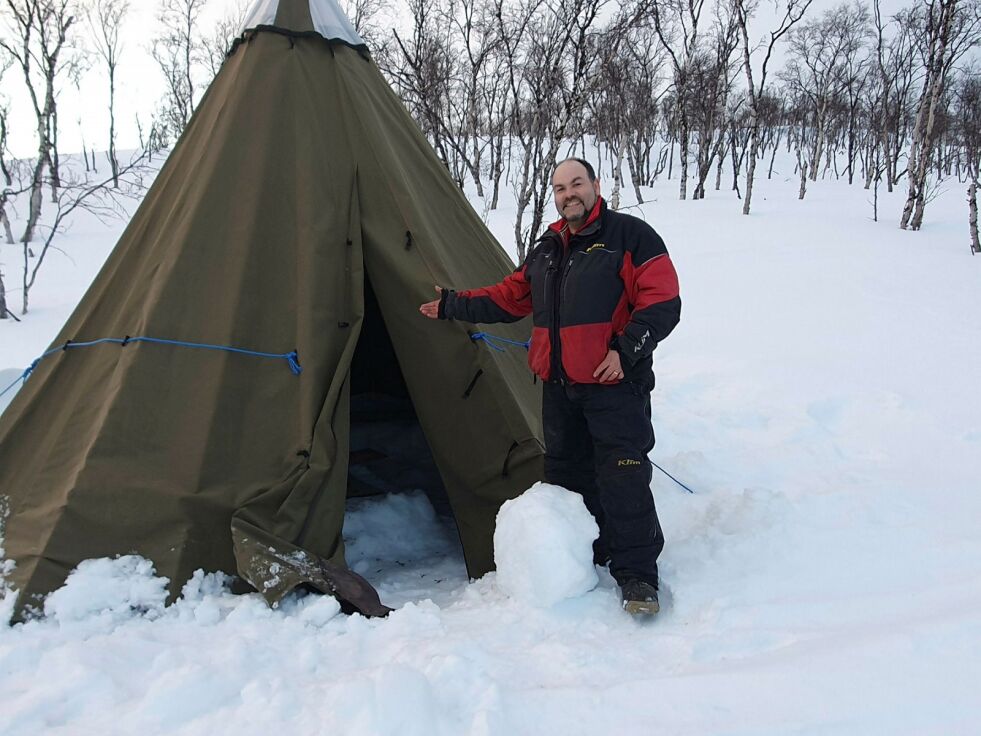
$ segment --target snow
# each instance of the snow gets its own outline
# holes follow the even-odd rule
[[[802,203],[790,170],[757,184],[753,215],[744,218],[732,193],[711,191],[704,202],[678,201],[676,179],[644,190],[647,204],[626,210],[649,220],[665,239],[679,270],[684,302],[682,324],[656,352],[655,461],[694,489],[692,496],[655,470],[653,489],[668,543],[660,560],[662,612],[648,623],[620,611],[615,583],[599,568],[595,587],[545,605],[513,593],[507,571],[539,587],[552,582],[533,567],[556,550],[532,544],[522,564],[502,559],[501,572],[468,582],[453,523],[435,513],[423,492],[353,502],[344,529],[349,560],[397,611],[382,621],[340,614],[331,598],[293,596],[273,611],[256,595],[233,596],[222,576],[199,572],[176,603],[162,608],[149,563],[127,558],[86,564],[55,597],[47,617],[0,631],[0,734],[79,734],[350,733],[383,734],[679,733],[694,734],[976,734],[981,728],[977,684],[981,679],[981,390],[980,259],[970,257],[963,192],[951,184],[928,208],[924,231],[909,234],[896,228],[903,192],[881,193],[882,222],[871,222],[870,193],[837,181],[812,182]],[[54,252],[33,294],[34,310],[22,324],[0,322],[0,375],[13,381],[53,338],[121,231],[80,217],[63,243],[67,257]],[[510,244],[513,202],[489,214],[491,229]],[[587,534],[563,528],[557,537],[584,552]],[[16,269],[17,249],[0,244],[5,274]],[[544,526],[566,524],[557,507],[545,502]],[[0,619],[9,619],[9,596],[0,603]]]
[[[49,595],[44,602],[44,615],[62,625],[85,621],[94,618],[106,618],[112,621],[119,621],[137,613],[152,620],[160,615],[165,607],[167,578],[155,577],[152,562],[135,555],[127,555],[114,559],[92,559],[83,561],[70,573],[63,586]]]
[[[584,595],[596,586],[598,578],[593,562],[592,542],[599,536],[598,526],[579,495],[561,487],[545,483],[537,483],[519,497],[504,503],[497,516],[494,537],[494,553],[497,586],[512,599],[526,605],[550,607],[562,601]]]

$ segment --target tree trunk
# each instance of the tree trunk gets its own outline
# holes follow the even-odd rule
[[[15,245],[15,242],[12,231],[11,224],[5,210],[4,203],[1,199],[0,202],[0,221],[2,223],[7,244]]]
[[[110,120],[108,157],[110,164],[114,188],[119,189],[119,171],[118,158],[116,153],[115,140],[116,136],[115,129],[115,66],[111,64],[109,70],[110,92],[109,112]]]
[[[799,200],[805,199],[807,180],[807,176],[808,168],[806,159],[802,149],[800,147],[797,152],[798,162],[798,166],[800,177]]]
[[[5,285],[4,284],[2,271],[0,271],[0,320],[4,320],[7,319],[8,311],[6,299]]]
[[[644,202],[641,191],[642,174],[640,170],[641,164],[635,158],[635,152],[632,145],[628,150],[627,160],[632,184],[634,189],[636,199],[638,204],[643,204]]]
[[[687,197],[688,157],[689,133],[687,120],[683,118],[681,123],[679,139],[680,187],[680,199],[684,201]]]
[[[618,141],[616,145],[616,152],[613,164],[613,180],[614,184],[610,199],[610,206],[614,211],[620,209],[620,196],[623,184],[622,168],[623,166],[623,143]]]
[[[23,244],[24,254],[23,278],[22,283],[22,315],[28,314],[29,292],[30,287],[28,279],[29,277],[29,255],[30,249],[26,242]]]
[[[944,87],[946,58],[956,1],[941,2],[941,29],[935,39],[936,47],[930,49],[930,59],[917,113],[908,165],[909,189],[900,224],[901,229],[920,230],[925,204],[925,188],[934,136],[936,115]]]
[[[500,187],[500,183],[504,168],[503,156],[504,140],[503,135],[497,137],[492,141],[491,162],[493,189],[490,210],[496,210],[499,202]]]
[[[42,120],[38,126],[38,134],[40,138],[38,156],[32,174],[29,202],[29,209],[28,218],[21,242],[28,243],[33,241],[35,228],[40,217],[42,204],[43,170],[47,160],[47,148],[46,129]]]
[[[51,202],[56,204],[58,200],[58,191],[60,188],[60,161],[57,143],[58,127],[57,114],[57,110],[52,99],[51,108],[51,128],[47,153],[50,178]]]
[[[818,109],[814,142],[811,149],[811,156],[810,177],[811,181],[817,181],[820,163],[824,151],[825,125],[825,114],[822,102],[822,106]]]
[[[526,251],[526,244],[523,236],[522,227],[524,212],[531,199],[531,188],[529,184],[531,163],[531,141],[525,147],[522,164],[522,180],[517,195],[517,210],[514,228],[514,232],[518,258],[518,263],[523,262]]]
[[[974,176],[968,189],[969,222],[972,254],[977,254],[981,253],[981,243],[979,243],[978,224],[977,187],[977,177]]]

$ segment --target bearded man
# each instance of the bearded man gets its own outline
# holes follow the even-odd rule
[[[532,314],[533,323],[528,365],[543,380],[543,424],[545,440],[545,481],[581,493],[601,532],[594,545],[594,561],[608,566],[620,589],[624,609],[634,614],[653,614],[659,611],[657,558],[665,545],[651,490],[651,464],[648,456],[654,445],[650,398],[654,383],[652,352],[679,322],[681,305],[677,275],[662,239],[644,220],[607,209],[592,165],[575,157],[558,163],[551,182],[559,220],[549,225],[521,266],[498,285],[463,291],[437,288],[440,298],[419,307],[425,317],[481,323],[512,322]]]

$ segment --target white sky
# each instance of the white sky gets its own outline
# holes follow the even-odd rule
[[[138,114],[146,130],[157,101],[164,91],[161,74],[149,54],[150,42],[157,32],[155,14],[157,3],[136,0],[132,5],[126,24],[124,47],[117,80],[117,147],[123,150],[137,147],[139,139],[135,120]],[[107,148],[108,118],[108,85],[105,72],[93,58],[94,66],[83,78],[78,89],[70,83],[63,84],[59,97],[59,147],[62,152],[78,152],[83,144],[100,152]],[[30,105],[18,70],[11,67],[0,81],[0,95],[9,101],[11,109],[9,123],[9,150],[17,157],[33,156],[37,144]],[[202,16],[202,27],[209,27],[219,18],[231,11],[240,0],[209,0]],[[763,0],[755,22],[756,35],[761,36],[775,20],[772,3]],[[882,0],[883,14],[889,15],[910,4],[904,0]],[[808,14],[815,15],[836,4],[836,0],[815,0]],[[772,69],[776,70],[781,62],[778,57]]]

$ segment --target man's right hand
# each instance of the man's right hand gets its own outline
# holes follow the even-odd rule
[[[435,286],[435,291],[440,297],[433,301],[422,304],[419,308],[420,313],[429,318],[434,319],[439,319],[439,306],[443,290],[439,286]]]

